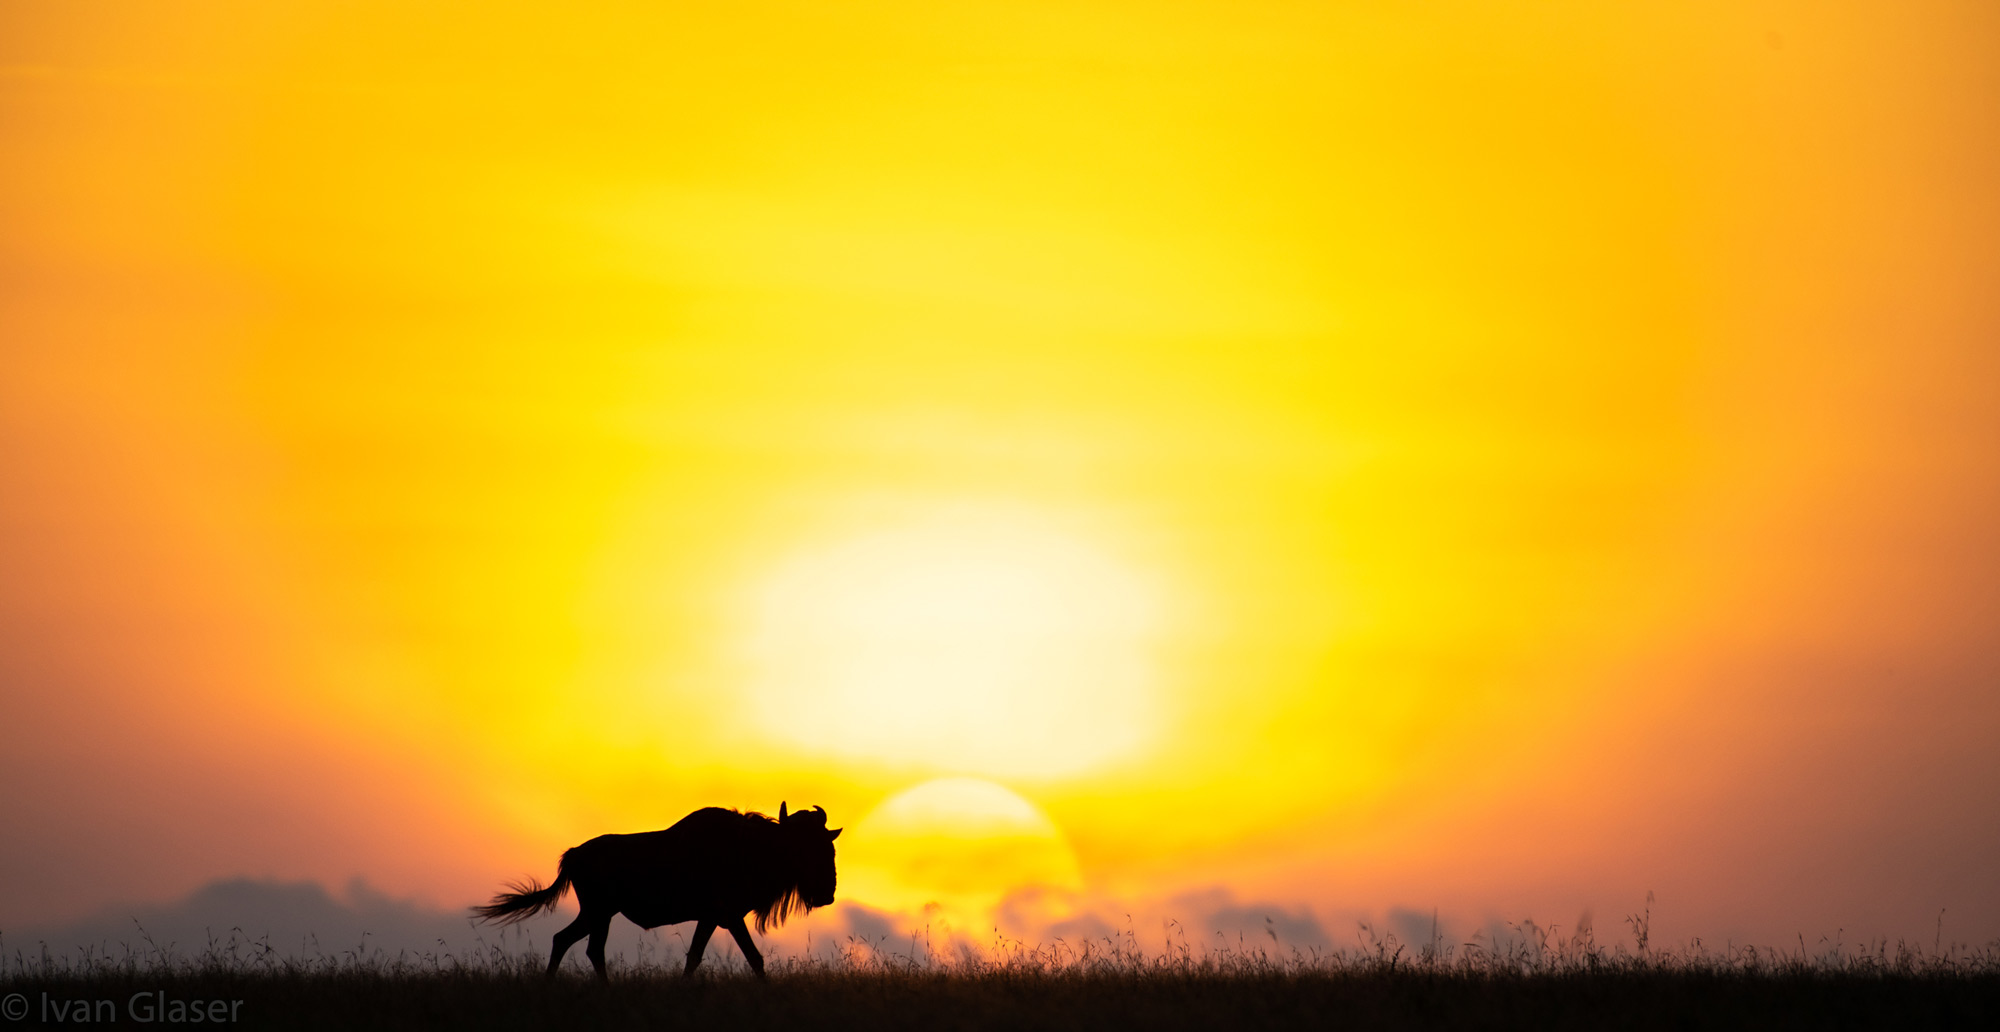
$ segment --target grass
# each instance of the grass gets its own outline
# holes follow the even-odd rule
[[[752,980],[735,957],[717,957],[693,980],[678,975],[679,957],[643,952],[602,986],[575,972],[547,980],[543,954],[494,945],[473,954],[388,955],[362,946],[299,959],[235,934],[188,955],[147,942],[141,950],[0,956],[0,997],[18,993],[28,1007],[27,1025],[41,1020],[44,994],[57,1007],[89,1000],[94,1014],[136,1026],[128,1007],[135,993],[164,993],[167,1001],[240,1001],[241,1027],[353,1029],[659,1028],[725,1022],[734,1027],[869,1027],[877,1029],[1372,1028],[1578,1029],[2000,1027],[2000,949],[1822,942],[1819,947],[1650,950],[1644,920],[1634,919],[1634,946],[1602,947],[1586,938],[1560,939],[1529,923],[1498,949],[1481,943],[1409,945],[1367,936],[1354,948],[1330,951],[1282,950],[1242,939],[1198,945],[1170,937],[1157,949],[1142,949],[1132,932],[1091,943],[1031,945],[999,937],[985,950],[850,940],[808,955],[772,956],[769,981]]]

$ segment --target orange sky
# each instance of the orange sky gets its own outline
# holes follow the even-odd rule
[[[636,2],[558,16],[534,4],[185,3],[0,6],[0,728],[0,922],[52,922],[118,901],[170,899],[221,875],[370,881],[400,895],[457,907],[596,832],[660,827],[697,805],[819,804],[868,833],[841,840],[854,900],[889,909],[964,889],[965,906],[1036,880],[1097,900],[1160,900],[1213,888],[1335,916],[1437,906],[1468,920],[1624,913],[1656,890],[1663,937],[1919,934],[1947,907],[1959,936],[1998,937],[2000,669],[2000,347],[2000,17],[1986,4],[1302,5],[740,5],[704,12]]]

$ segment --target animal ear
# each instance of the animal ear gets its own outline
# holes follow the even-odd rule
[[[829,841],[831,841],[838,838],[841,833],[844,829],[837,828],[831,830],[828,837]]]
[[[788,818],[788,813],[785,801],[781,801],[779,816],[779,820],[781,823]]]

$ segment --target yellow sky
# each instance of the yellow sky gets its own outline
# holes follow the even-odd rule
[[[1160,898],[1209,887],[1334,910],[1443,905],[1469,913],[1633,906],[1649,887],[1673,898],[1689,933],[1924,927],[1940,906],[2000,935],[2000,902],[1985,879],[2000,841],[1976,826],[1995,801],[1996,424],[2000,22],[1984,4],[1487,4],[607,5],[561,16],[540,5],[260,3],[0,7],[0,674],[10,735],[0,881],[0,915],[40,921],[233,873],[377,882],[452,905],[596,832],[658,827],[697,805],[815,804],[898,835],[895,815],[961,802],[1060,838],[1062,878],[1093,893]],[[980,779],[954,796],[907,795],[936,778]]]

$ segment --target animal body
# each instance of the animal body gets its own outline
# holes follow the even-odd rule
[[[744,918],[753,913],[760,934],[793,914],[833,903],[836,881],[833,841],[842,829],[828,829],[826,812],[818,807],[791,813],[782,802],[778,818],[715,807],[696,810],[664,831],[603,835],[563,852],[555,879],[546,889],[533,881],[513,885],[473,912],[483,920],[509,924],[552,909],[567,891],[575,890],[581,913],[555,936],[548,972],[553,977],[567,950],[588,935],[586,953],[600,980],[606,977],[604,949],[611,918],[620,913],[642,928],[697,921],[683,973],[692,974],[700,963],[708,941],[718,927],[729,931],[756,975],[763,977],[763,958],[751,938]]]

